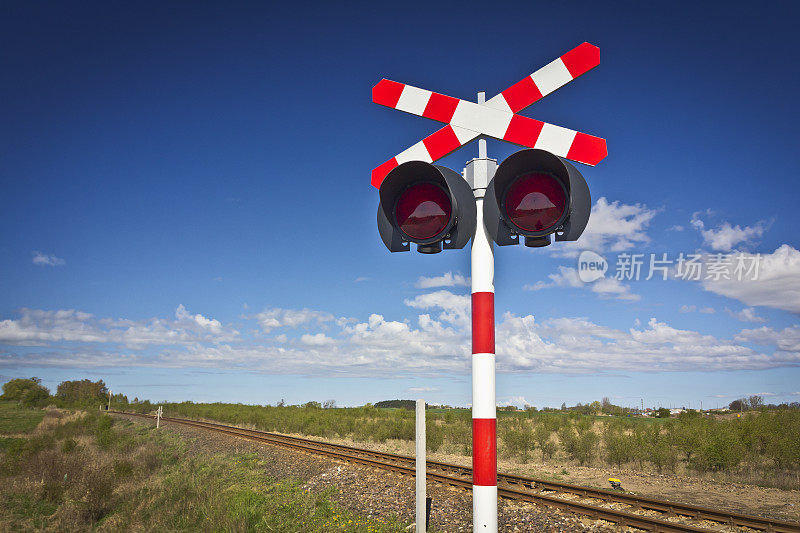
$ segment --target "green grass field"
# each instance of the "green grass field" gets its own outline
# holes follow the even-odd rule
[[[29,433],[41,422],[45,415],[44,410],[20,407],[16,402],[0,402],[0,435],[11,435]]]
[[[218,454],[192,451],[192,442],[163,429],[113,419],[95,411],[83,414],[55,411],[32,412],[4,405],[2,431],[19,432],[20,427],[30,429],[44,416],[49,417],[42,429],[34,434],[14,439],[0,451],[0,531],[241,531],[399,533],[408,525],[391,518],[363,518],[332,502],[331,494],[309,492],[298,480],[270,478],[268,464],[259,455],[227,452]]]
[[[500,458],[521,463],[558,461],[567,464],[605,468],[632,468],[642,471],[718,477],[724,481],[732,480],[791,489],[800,489],[800,409],[763,410],[749,411],[741,417],[712,416],[694,412],[671,418],[645,418],[622,415],[604,416],[571,412],[497,411],[498,454]],[[183,402],[163,404],[165,415],[170,416],[206,419],[265,430],[327,438],[346,438],[361,442],[414,441],[414,411],[395,408],[358,407],[354,408],[284,407],[216,403],[210,404]],[[466,409],[431,409],[426,412],[427,447],[429,451],[469,456],[471,452],[471,412]],[[119,408],[141,408],[140,403]],[[147,404],[146,409],[150,413],[154,406]]]

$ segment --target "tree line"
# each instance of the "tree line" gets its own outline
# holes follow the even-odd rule
[[[106,405],[109,399],[109,390],[103,380],[93,381],[88,379],[63,381],[57,387],[55,394],[51,394],[50,390],[41,384],[41,379],[36,377],[11,379],[2,386],[3,393],[0,397],[2,401],[15,401],[25,406],[32,407],[44,407],[50,405],[54,405],[58,407],[91,407],[96,409],[98,405]],[[113,403],[126,405],[130,403],[126,395],[120,394],[114,394],[111,399]],[[137,397],[134,403],[140,403]]]

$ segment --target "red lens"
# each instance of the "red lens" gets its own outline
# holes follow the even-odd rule
[[[554,226],[561,218],[565,211],[567,199],[565,190],[560,181],[548,174],[540,173],[531,173],[520,176],[508,189],[505,199],[505,212],[512,223],[523,230],[534,232],[546,231]]]
[[[395,207],[395,216],[397,224],[401,231],[413,239],[422,240],[430,239],[440,234],[447,226],[450,220],[452,208],[450,199],[443,189],[431,183],[419,183],[408,188],[400,196]]]

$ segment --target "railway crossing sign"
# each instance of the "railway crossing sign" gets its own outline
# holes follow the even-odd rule
[[[608,155],[605,139],[522,116],[517,113],[600,64],[599,48],[585,42],[556,59],[482,104],[477,104],[383,78],[372,90],[372,98],[375,103],[448,124],[376,168],[372,172],[371,184],[377,188],[391,170],[404,162],[416,160],[433,163],[483,134],[526,147],[545,150],[557,156],[594,166]]]
[[[371,184],[380,190],[377,223],[381,237],[389,252],[408,251],[412,242],[420,253],[433,254],[446,249],[461,249],[471,240],[473,519],[473,531],[497,533],[497,494],[494,293],[494,244],[501,246],[518,244],[521,235],[527,247],[549,246],[552,241],[575,241],[582,235],[590,216],[591,198],[585,180],[569,160],[594,166],[608,155],[605,139],[522,116],[518,112],[598,65],[600,48],[585,42],[488,100],[479,92],[477,104],[383,78],[372,90],[373,102],[447,124],[372,171]],[[479,137],[479,157],[468,162],[463,175],[432,163]],[[498,167],[496,160],[487,158],[485,135],[526,147],[505,159]]]

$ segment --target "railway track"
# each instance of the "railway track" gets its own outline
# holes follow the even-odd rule
[[[507,474],[498,473],[498,496],[508,499],[531,502],[594,518],[610,521],[618,525],[659,532],[706,532],[720,529],[746,531],[738,528],[775,533],[800,533],[800,523],[771,519],[644,497],[620,492]],[[315,454],[413,476],[415,472],[415,459],[409,456],[375,451],[210,422],[162,416],[161,421],[191,426]],[[472,490],[472,468],[436,461],[427,461],[427,479],[451,486]],[[113,413],[153,419],[153,415],[111,411]]]

